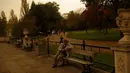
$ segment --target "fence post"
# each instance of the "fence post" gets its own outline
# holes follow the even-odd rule
[[[48,57],[50,53],[49,48],[49,38],[47,38],[47,47]]]
[[[100,47],[99,49],[99,54],[100,52]]]
[[[85,40],[83,40],[83,45],[82,43],[83,49],[84,51],[85,49]],[[83,56],[83,60],[86,60],[85,55]]]
[[[60,39],[60,43],[63,43],[63,39],[64,39],[61,35]]]
[[[83,47],[83,50],[85,50],[85,40],[83,40],[83,45],[82,43]]]

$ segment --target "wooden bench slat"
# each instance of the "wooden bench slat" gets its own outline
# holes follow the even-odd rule
[[[88,61],[84,61],[76,58],[65,58],[68,60],[73,61],[79,63],[86,65],[92,64],[92,63]]]

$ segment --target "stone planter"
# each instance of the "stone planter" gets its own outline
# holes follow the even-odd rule
[[[123,46],[130,46],[130,9],[120,9],[119,11],[118,9],[119,16],[117,18],[117,24],[119,28],[124,35],[124,37],[119,40],[119,44]]]

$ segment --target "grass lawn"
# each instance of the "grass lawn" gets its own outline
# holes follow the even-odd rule
[[[109,34],[105,35],[97,30],[88,30],[87,35],[85,31],[74,31],[68,32],[68,33],[67,37],[70,38],[76,39],[87,40],[95,40],[108,41],[118,41],[120,38],[120,32],[118,30],[111,29],[107,31],[109,32],[107,33]]]
[[[105,70],[109,72],[110,72],[114,69],[113,68],[108,66],[102,65],[102,64],[108,64],[106,65],[114,66],[114,59],[113,55],[105,53],[98,53],[95,59],[95,62],[99,62],[97,63],[96,63],[93,65],[97,68]],[[59,45],[54,44],[50,44],[50,53],[54,55],[56,53],[58,46]],[[77,58],[83,59],[83,55],[78,54],[74,54],[74,56],[79,57]],[[103,63],[101,64],[99,64],[99,63]]]

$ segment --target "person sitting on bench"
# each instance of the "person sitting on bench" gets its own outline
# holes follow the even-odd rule
[[[63,43],[61,43],[56,54],[54,59],[54,63],[52,68],[58,67],[57,66],[57,65],[60,59],[64,58],[65,56],[66,58],[68,54],[66,53],[69,53],[71,51],[72,47],[72,45],[70,44],[68,39],[66,37],[63,41]]]

